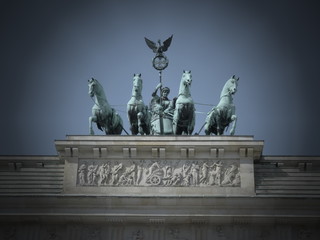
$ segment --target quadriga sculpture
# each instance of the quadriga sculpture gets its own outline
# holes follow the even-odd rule
[[[89,117],[89,134],[94,135],[93,127],[92,126],[92,122],[96,122],[98,129],[99,129],[107,134],[121,134],[123,127],[123,123],[121,118],[115,110],[115,109],[111,108],[106,98],[102,85],[96,79],[92,78],[88,80],[89,92],[90,97],[92,98],[95,104],[92,108],[92,116]]]
[[[190,90],[192,79],[191,71],[183,71],[182,77],[180,82],[179,93],[178,97],[175,103],[175,107],[173,121],[173,134],[178,135],[184,134],[191,135],[194,129],[195,121],[195,111],[194,104],[193,100],[191,96]]]
[[[141,74],[134,74],[133,81],[132,95],[131,98],[127,104],[127,111],[128,119],[130,124],[130,128],[132,135],[136,135],[139,133],[142,135],[146,134],[147,135],[151,134],[150,133],[150,112],[148,111],[148,107],[144,104],[143,99],[141,94],[142,90],[142,86],[143,80],[142,82]]]
[[[239,79],[239,76],[237,79],[234,74],[225,84],[221,92],[220,97],[220,101],[217,106],[213,107],[212,110],[208,112],[205,124],[205,134],[209,136],[212,132],[216,135],[223,135],[225,128],[227,128],[232,121],[233,123],[230,131],[230,135],[234,135],[236,126],[237,117],[235,114],[235,106],[233,103],[233,95],[236,93]]]

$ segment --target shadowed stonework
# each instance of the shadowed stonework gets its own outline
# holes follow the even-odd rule
[[[320,215],[319,199],[320,195],[320,157],[300,156],[262,156],[264,141],[254,140],[252,136],[108,136],[69,136],[64,140],[55,140],[58,156],[0,156],[0,239],[35,240],[51,239],[68,240],[208,240],[216,239],[227,240],[245,240],[249,239],[266,240],[318,240],[320,235],[319,229]]]

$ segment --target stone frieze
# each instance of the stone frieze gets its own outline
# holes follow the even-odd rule
[[[241,181],[240,174],[239,161],[235,160],[225,161],[189,160],[132,160],[128,161],[110,160],[79,160],[77,172],[77,186],[106,186],[110,187],[131,186],[137,186],[142,187],[149,186],[172,187],[240,187]]]

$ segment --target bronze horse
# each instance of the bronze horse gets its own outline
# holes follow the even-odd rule
[[[148,107],[144,104],[143,99],[141,94],[142,90],[142,81],[141,74],[134,74],[133,81],[133,85],[132,94],[131,98],[127,104],[127,111],[128,119],[130,124],[130,128],[132,135],[136,135],[139,133],[142,135],[149,135],[150,133],[151,126],[150,121],[150,112],[148,111]]]
[[[236,126],[237,117],[235,114],[235,106],[233,103],[233,95],[236,93],[239,79],[239,76],[237,79],[234,74],[225,84],[221,92],[220,97],[220,101],[217,106],[213,107],[211,111],[208,112],[205,124],[205,134],[209,136],[212,132],[216,135],[223,135],[224,131],[229,125],[229,124],[233,122],[233,124],[230,131],[230,135],[234,135]]]
[[[98,129],[99,129],[107,134],[121,134],[123,127],[123,123],[121,118],[115,110],[115,109],[111,108],[106,98],[102,85],[96,79],[92,78],[88,80],[89,92],[90,97],[92,98],[95,104],[92,108],[92,116],[89,117],[89,134],[94,135],[93,127],[92,126],[92,122],[96,122]]]
[[[178,135],[184,134],[191,135],[194,129],[195,121],[195,111],[193,99],[192,99],[190,90],[192,79],[191,71],[184,71],[180,83],[179,94],[177,99],[175,103],[175,107],[173,121],[173,134]]]

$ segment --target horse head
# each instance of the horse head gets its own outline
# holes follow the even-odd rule
[[[182,77],[182,81],[185,86],[190,86],[192,82],[192,78],[191,71],[185,71],[184,69]]]
[[[236,93],[239,79],[239,76],[237,79],[234,74],[226,83],[221,93],[221,97],[225,96],[229,96],[234,94]]]
[[[94,95],[96,90],[97,80],[93,78],[92,78],[88,80],[89,91],[88,93],[90,97],[93,97]]]
[[[133,80],[133,84],[132,95],[135,96],[140,96],[142,91],[142,81],[141,74],[134,74]]]
[[[180,84],[179,93],[179,95],[190,96],[190,87],[192,82],[192,78],[191,71],[185,71],[184,69],[182,76]]]

